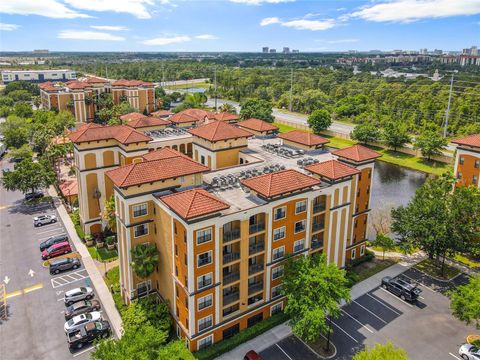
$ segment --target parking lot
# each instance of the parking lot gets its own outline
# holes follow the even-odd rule
[[[90,348],[85,348],[75,353],[69,351],[63,327],[65,322],[64,317],[65,306],[63,300],[64,292],[82,286],[91,286],[89,277],[83,265],[74,271],[68,271],[55,275],[50,275],[48,265],[41,258],[39,243],[51,236],[65,233],[64,226],[52,204],[28,205],[23,204],[23,195],[18,192],[10,192],[0,188],[0,279],[6,287],[8,316],[6,320],[0,320],[0,347],[2,360],[19,359],[88,359]],[[58,222],[34,228],[32,218],[40,214],[52,214],[57,216]],[[71,242],[72,250],[75,257],[75,247]],[[5,167],[5,161],[1,162]]]
[[[377,343],[385,343],[389,341],[406,350],[411,360],[437,359],[461,359],[458,355],[458,347],[464,343],[466,335],[476,332],[473,326],[467,326],[452,316],[449,307],[449,299],[443,295],[445,291],[468,281],[468,277],[463,274],[456,278],[449,284],[434,280],[415,269],[409,269],[401,275],[417,283],[422,290],[421,296],[416,303],[410,303],[402,300],[385,289],[379,287],[361,296],[342,308],[342,317],[333,320],[333,332],[331,339],[337,350],[336,355],[331,359],[350,359],[366,345],[371,346]],[[319,359],[317,355],[299,339],[293,335],[262,351],[260,355],[267,360]]]

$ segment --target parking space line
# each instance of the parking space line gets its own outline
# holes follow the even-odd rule
[[[401,275],[409,279],[419,285],[426,288],[431,291],[433,292],[437,292],[437,291],[430,287],[404,274]]]
[[[397,296],[394,294],[393,294],[387,290],[383,289],[385,288],[379,288],[383,291],[387,293],[396,299],[400,301],[410,307],[413,308],[413,305],[412,305],[401,299]]]
[[[39,241],[43,241],[48,239],[53,236],[64,235],[66,235],[65,232],[61,232],[58,234],[51,234],[47,237],[41,238],[37,240]]]
[[[287,359],[294,360],[279,346],[277,342],[276,346],[289,358]]]
[[[462,359],[458,357],[450,352],[449,351],[449,355],[450,355],[455,358],[459,360],[463,360]]]
[[[358,343],[358,341],[352,336],[338,325],[334,322],[332,320],[332,324],[334,325],[340,330],[344,333],[354,341],[356,342],[354,343]]]
[[[402,313],[395,309],[387,303],[385,303],[377,299],[368,293],[366,293],[368,296],[382,305],[386,308],[395,313],[398,315],[402,315]]]
[[[58,227],[58,228],[47,230],[40,232],[36,233],[40,235],[41,234],[50,233],[48,232],[53,232],[61,230],[64,231],[63,227]]]
[[[57,288],[63,286],[76,282],[80,281],[88,277],[88,273],[87,275],[85,268],[76,272],[55,277],[51,279],[51,284],[53,288]]]
[[[352,316],[347,312],[345,310],[341,309],[342,312],[356,322],[366,329],[368,331],[371,333],[374,333],[374,331],[373,331],[364,324],[362,323],[358,320]]]
[[[387,324],[387,322],[371,311],[356,301],[354,299],[353,302],[354,303],[361,307],[367,311],[381,321],[385,324]]]

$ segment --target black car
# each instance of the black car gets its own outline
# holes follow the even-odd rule
[[[98,321],[92,322],[85,325],[79,330],[74,332],[67,335],[67,342],[71,350],[75,349],[79,349],[95,340],[103,337],[104,338],[110,336],[111,331],[110,324],[105,320],[100,320]]]
[[[65,318],[66,322],[75,316],[83,314],[94,311],[99,311],[101,307],[100,302],[97,300],[84,300],[73,304],[73,305],[68,306],[64,314]]]
[[[417,287],[409,282],[403,279],[399,278],[393,278],[388,276],[383,278],[382,279],[382,287],[388,290],[394,294],[398,296],[403,300],[409,301],[413,302],[413,301],[417,300],[422,290]]]
[[[63,242],[68,242],[69,240],[67,235],[66,234],[62,234],[62,235],[53,236],[44,241],[40,243],[40,251],[42,251],[46,249],[55,244]]]
[[[75,269],[79,268],[81,265],[80,260],[77,258],[61,258],[63,259],[53,260],[49,265],[50,273],[51,275],[60,273],[60,272],[68,270]]]
[[[25,194],[25,200],[31,200],[41,198],[44,196],[43,192],[39,191],[35,191],[33,192],[29,192]]]

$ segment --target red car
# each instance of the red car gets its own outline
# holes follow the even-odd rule
[[[64,242],[60,243],[54,244],[46,249],[42,252],[42,259],[45,260],[64,254],[66,254],[72,252],[71,246],[70,245],[68,241]]]
[[[253,350],[249,350],[245,355],[243,360],[262,360],[262,359],[258,353]]]

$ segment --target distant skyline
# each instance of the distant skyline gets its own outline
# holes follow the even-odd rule
[[[390,50],[396,49],[417,50],[424,48],[452,51],[480,44],[480,0],[405,0],[369,1],[231,0],[201,1],[187,0],[11,0],[0,2],[0,50],[5,51],[30,51],[34,49],[48,49],[52,51],[140,51],[157,52],[180,51],[213,51],[260,52],[264,45],[281,51],[285,46],[302,52]]]

